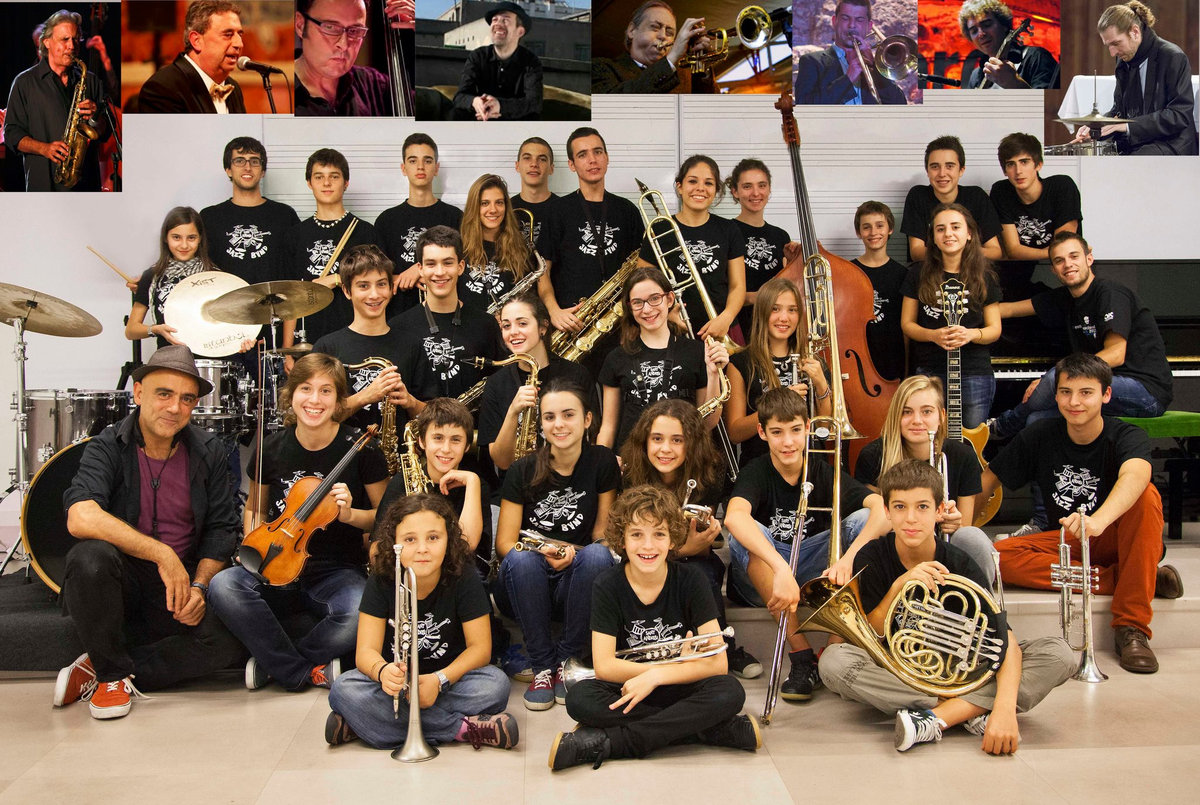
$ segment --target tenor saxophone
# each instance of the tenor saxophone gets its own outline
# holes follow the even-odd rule
[[[525,209],[517,208],[513,210],[514,214],[522,214],[527,217],[529,222],[528,241],[530,252],[534,257],[537,265],[536,269],[522,277],[510,290],[495,300],[488,308],[488,314],[497,315],[509,301],[519,298],[538,282],[547,270],[547,265],[544,259],[537,250],[534,239],[534,218],[531,212]]]
[[[79,65],[80,75],[71,100],[67,124],[62,139],[69,152],[62,162],[53,165],[53,178],[56,183],[67,188],[74,187],[81,178],[85,154],[90,143],[99,138],[99,132],[94,122],[80,117],[77,107],[86,99],[85,88],[87,68],[83,61],[74,58],[72,66]]]
[[[394,475],[401,470],[401,463],[398,453],[398,442],[396,433],[395,414],[395,406],[386,395],[380,403],[381,416],[379,443],[386,460],[389,475]],[[383,357],[369,357],[360,363],[344,365],[347,370],[351,370],[369,367],[375,368],[381,371],[395,365]]]
[[[424,493],[428,492],[433,485],[423,467],[419,456],[415,423],[411,421],[406,424],[404,431],[405,451],[398,456],[398,470],[402,475],[406,495]]]

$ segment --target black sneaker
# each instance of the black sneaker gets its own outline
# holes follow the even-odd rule
[[[729,671],[736,676],[745,679],[755,679],[762,674],[763,668],[756,658],[740,646],[733,645],[727,651],[727,660]]]
[[[549,755],[549,765],[552,771],[556,771],[591,762],[594,769],[598,769],[604,761],[611,756],[611,745],[605,730],[597,728],[581,726],[572,732],[560,732],[552,743]]]
[[[707,745],[733,748],[753,752],[762,746],[761,733],[757,721],[749,716],[741,714],[698,734],[701,742]]]
[[[796,662],[791,665],[790,674],[781,686],[780,695],[785,701],[800,702],[811,700],[815,691],[823,686],[816,663]]]
[[[327,718],[325,729],[325,739],[330,746],[336,746],[359,739],[341,715],[332,711]]]
[[[901,710],[896,713],[895,726],[895,740],[894,744],[897,751],[903,752],[920,743],[933,742],[940,742],[943,736],[942,727],[943,722],[929,710]]]

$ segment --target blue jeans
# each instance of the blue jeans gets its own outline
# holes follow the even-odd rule
[[[341,675],[335,680],[329,695],[330,708],[344,718],[354,732],[367,744],[376,748],[389,749],[401,746],[407,737],[409,701],[401,694],[398,717],[393,714],[394,698],[385,693],[380,685],[355,668]],[[500,713],[506,708],[512,684],[505,673],[495,666],[486,665],[469,671],[439,695],[432,706],[420,710],[420,721],[424,737],[431,743],[446,744],[455,739],[466,716]]]
[[[230,630],[246,647],[272,678],[288,690],[298,690],[306,685],[312,669],[353,651],[356,641],[358,613],[366,578],[362,570],[346,565],[310,560],[299,580],[287,586],[275,587],[260,581],[244,568],[237,566],[220,571],[212,580],[208,603]],[[321,620],[298,641],[293,641],[279,621],[279,616],[306,610]]]
[[[968,428],[973,428],[984,422],[988,417],[995,394],[996,384],[994,375],[990,374],[982,375],[961,375],[962,417],[962,426]],[[943,373],[933,373],[919,366],[913,373],[939,377],[945,389],[948,377]]]
[[[562,571],[553,571],[542,554],[536,552],[511,550],[502,559],[498,580],[506,603],[521,627],[525,642],[525,648],[535,672],[550,668],[573,656],[583,658],[590,656],[590,617],[593,582],[602,571],[616,563],[607,546],[594,542],[577,550],[572,564]],[[560,613],[563,621],[563,634],[557,645],[552,641],[551,620],[554,613]]]
[[[800,585],[819,576],[828,566],[828,551],[830,531],[826,530],[804,538],[798,546],[799,556],[795,578]],[[741,597],[749,603],[763,606],[762,600],[746,575],[750,552],[732,535],[729,541],[731,565],[730,583],[735,584]],[[864,507],[842,518],[841,529],[841,549],[844,553],[868,521],[870,512]],[[760,523],[756,523],[763,534],[775,547],[780,556],[786,561],[790,560],[792,543],[774,540],[769,530]]]
[[[1059,415],[1056,398],[1056,371],[1053,367],[1044,374],[1028,400],[997,416],[994,437],[1007,438],[1014,435],[1025,426],[1039,420]],[[1166,407],[1149,393],[1140,381],[1126,376],[1114,376],[1112,380],[1112,393],[1110,401],[1102,406],[1102,414],[1110,416],[1153,417],[1162,416]]]

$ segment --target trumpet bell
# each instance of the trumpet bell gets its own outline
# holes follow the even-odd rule
[[[770,39],[773,27],[771,17],[761,6],[752,5],[744,8],[737,16],[735,24],[737,35],[744,47],[753,50],[757,50],[765,46]]]
[[[917,56],[918,52],[917,43],[911,37],[896,35],[885,39],[876,47],[874,62],[878,72],[894,82],[907,78],[917,70],[918,60]]]

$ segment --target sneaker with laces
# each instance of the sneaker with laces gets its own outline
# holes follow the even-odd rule
[[[325,725],[325,739],[330,746],[335,746],[347,743],[359,738],[342,716],[335,712],[330,712]]]
[[[1011,533],[1009,537],[1021,537],[1042,532],[1046,530],[1035,521],[1031,520]]]
[[[731,645],[727,651],[727,660],[729,671],[741,679],[755,679],[762,674],[763,668],[756,658],[740,646]]]
[[[720,724],[699,733],[699,737],[702,743],[712,746],[727,747],[753,752],[762,746],[761,732],[757,721],[749,716],[740,714]]]
[[[611,744],[604,729],[580,726],[574,732],[559,732],[552,744],[549,755],[549,766],[553,772],[586,763],[592,763],[594,769],[598,769],[611,755]]]
[[[126,677],[119,680],[108,682],[99,682],[89,701],[90,711],[93,718],[103,720],[123,717],[131,711],[132,696],[141,695],[133,685],[130,677]]]
[[[895,747],[897,751],[904,752],[919,743],[932,742],[940,742],[942,738],[942,722],[930,710],[901,710],[896,713],[895,730]]]
[[[963,723],[963,727],[972,734],[978,736],[984,736],[988,719],[989,713],[983,713],[969,719]]]
[[[54,693],[53,706],[60,707],[68,705],[79,700],[89,700],[97,686],[96,675],[88,656],[85,652],[71,664],[61,669],[57,678]]]
[[[333,668],[333,664],[337,661],[333,661],[327,664],[317,666],[312,669],[309,676],[309,680],[311,685],[328,689],[331,688],[334,677]]]
[[[556,668],[548,668],[540,671],[535,675],[524,695],[524,704],[527,709],[537,711],[550,709],[556,702],[554,681],[556,672]]]
[[[469,716],[465,718],[466,731],[460,740],[470,743],[476,751],[485,745],[503,749],[511,749],[517,745],[519,738],[517,722],[515,718],[505,712],[494,715]]]
[[[553,683],[554,699],[557,704],[565,706],[567,693],[565,683],[564,664],[560,663],[556,668],[553,678]]]
[[[499,658],[498,666],[513,680],[525,683],[531,682],[535,676],[529,660],[523,651],[521,644],[511,645]]]
[[[270,680],[270,676],[263,667],[254,657],[250,657],[245,666],[244,681],[247,689],[252,691],[260,689],[266,686]]]
[[[802,702],[811,700],[815,691],[823,686],[818,670],[818,665],[814,662],[793,662],[791,666],[790,672],[786,680],[781,684],[780,695],[783,700],[794,702]]]

